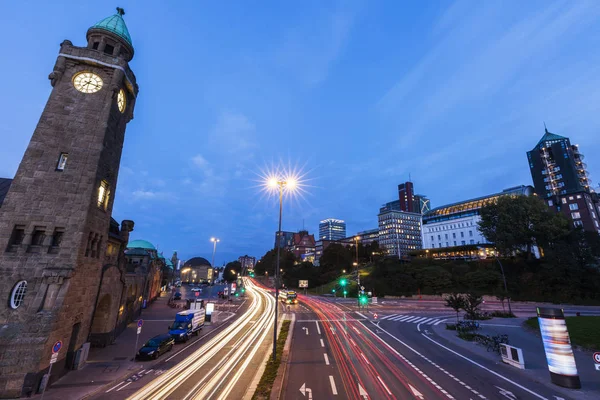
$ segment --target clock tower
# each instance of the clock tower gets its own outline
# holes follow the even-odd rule
[[[99,289],[126,127],[133,115],[138,89],[135,76],[129,66],[135,50],[123,18],[124,10],[117,7],[117,13],[102,20],[87,30],[87,46],[77,47],[68,40],[62,41],[56,62],[49,77],[52,90],[8,193],[0,208],[0,294],[5,297],[0,304],[0,397],[18,397],[38,390],[42,377],[48,370],[53,344],[61,340],[63,344],[52,370],[51,382],[69,369],[77,368],[85,363],[92,318]]]

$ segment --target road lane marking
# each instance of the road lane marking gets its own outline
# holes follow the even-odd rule
[[[425,335],[422,335],[427,339],[448,351],[466,360],[482,369],[487,371],[500,378],[522,389],[540,399],[544,400],[548,400],[548,399],[521,385],[488,368],[465,356],[447,347]],[[392,337],[394,336],[390,334]]]
[[[435,319],[431,318],[428,318],[426,319],[425,320],[420,323],[422,324],[426,324]]]
[[[409,317],[404,315],[400,315],[389,319],[391,321],[398,321],[404,318],[408,318]]]
[[[397,314],[393,314],[389,315],[383,316],[379,319],[383,320],[397,316]]]
[[[408,318],[402,320],[402,322],[410,322],[419,318],[418,316],[414,317],[416,316],[412,316]]]
[[[321,337],[320,341],[321,347],[325,347],[323,339]]]
[[[122,382],[121,382],[118,384],[107,390],[106,393],[110,392],[116,388],[124,384],[126,382],[124,381]]]
[[[324,355],[324,358],[326,365],[330,365],[329,359],[326,353],[322,354]]]
[[[414,370],[430,382],[434,386],[444,394],[447,398],[452,399],[456,399],[446,391],[438,384],[434,381],[409,360],[383,339],[379,338],[382,343],[395,354],[399,357],[405,362]],[[388,332],[384,328],[379,328],[383,332],[387,334],[411,350],[420,356],[423,357],[423,356],[411,347],[404,343]],[[374,335],[374,334],[366,325],[361,322],[361,325],[368,329],[370,333]],[[371,324],[375,325],[372,321]]]
[[[434,324],[435,325],[437,325],[441,323],[442,322],[446,321],[446,319],[441,319]]]
[[[380,377],[381,376],[377,376],[377,378],[388,393],[390,395],[392,395],[392,393],[387,386]]]
[[[338,394],[336,386],[334,379],[335,378],[331,375],[330,374],[329,378],[333,395],[337,395]]]
[[[409,386],[414,396],[420,399],[424,399],[424,397],[422,393],[421,393],[415,388],[411,385],[409,383]]]
[[[132,383],[134,382],[131,382],[133,381],[129,382],[123,386],[116,390],[117,391],[119,391],[123,389]]]
[[[356,312],[356,314],[357,314],[362,317],[362,318],[367,319],[367,317],[361,313],[360,312]]]
[[[365,357],[364,353],[361,352],[361,356],[362,356],[366,363],[370,365],[370,363],[366,357]]]
[[[319,322],[317,321],[315,321],[316,326],[318,334],[321,335],[320,327],[319,326]]]

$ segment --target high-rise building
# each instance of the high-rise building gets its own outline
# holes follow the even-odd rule
[[[574,227],[582,227],[587,230],[600,232],[599,203],[598,196],[591,187],[591,181],[588,176],[587,165],[583,162],[584,156],[580,152],[577,145],[571,145],[569,138],[552,133],[545,129],[545,133],[533,149],[527,153],[530,170],[536,193],[550,207],[558,212],[562,212],[572,223]]]
[[[335,241],[340,240],[346,237],[346,223],[342,220],[330,218],[320,221],[319,228],[319,240],[326,240]]]
[[[388,255],[404,258],[409,252],[422,249],[421,226],[422,214],[408,212],[401,210],[400,200],[384,204],[378,215],[379,233],[379,246],[387,251]]]
[[[488,243],[478,230],[478,223],[481,219],[480,212],[484,206],[495,203],[499,197],[504,196],[529,195],[533,195],[533,187],[529,186],[519,186],[503,190],[502,192],[450,204],[435,208],[423,215],[422,235],[423,249],[446,248],[459,246],[485,244]]]
[[[90,334],[99,327],[114,326],[119,312],[121,294],[125,292],[121,280],[122,242],[110,241],[111,217],[126,127],[133,115],[138,89],[135,76],[128,64],[134,54],[131,38],[122,16],[122,9],[88,29],[86,46],[74,46],[70,40],[62,41],[56,63],[49,77],[52,90],[0,210],[0,263],[3,275],[0,285],[0,293],[7,294],[8,300],[0,302],[0,320],[3,324],[0,343],[0,360],[11,361],[0,363],[0,397],[18,397],[38,388],[42,377],[49,367],[49,357],[54,343],[61,339],[65,345],[53,367],[51,381],[85,362]],[[113,251],[115,261],[106,261],[104,256]],[[134,222],[128,221],[122,225],[132,229]]]
[[[415,205],[414,190],[413,183],[409,181],[398,185],[398,192],[400,208],[401,211],[410,212],[418,212],[418,209],[415,209]]]
[[[238,258],[238,260],[240,263],[243,271],[253,270],[255,265],[256,265],[256,259],[257,258],[246,255]]]

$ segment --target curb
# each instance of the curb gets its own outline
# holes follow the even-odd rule
[[[277,376],[274,382],[271,393],[270,400],[279,400],[281,397],[283,389],[285,385],[284,384],[287,380],[287,370],[288,362],[291,352],[291,345],[293,334],[293,330],[295,322],[295,314],[292,314],[290,326],[282,354],[280,365],[278,369]]]

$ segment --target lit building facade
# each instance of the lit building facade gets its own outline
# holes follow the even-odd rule
[[[404,212],[400,208],[400,201],[395,201],[386,204],[380,210],[378,215],[379,235],[378,239],[380,247],[386,250],[388,255],[402,258],[411,252],[422,249],[422,243],[421,230],[422,216],[417,213]]]
[[[346,225],[345,221],[337,219],[330,218],[320,221],[319,228],[319,240],[340,240],[346,238]]]
[[[580,153],[578,145],[571,145],[569,138],[554,134],[546,129],[544,135],[533,149],[527,153],[530,170],[536,193],[546,204],[557,212],[562,212],[571,222],[574,227],[581,227],[586,230],[600,232],[600,202],[598,196],[591,187],[591,181],[588,176],[587,166],[583,161],[584,155]]]
[[[257,258],[246,255],[245,256],[239,257],[238,260],[240,262],[242,269],[242,271],[246,271],[253,270],[256,264],[256,259]]]
[[[354,245],[357,236],[359,238],[359,242],[363,244],[363,245],[367,245],[373,242],[379,242],[379,229],[378,228],[359,232],[355,235],[344,238],[340,242],[346,245]]]
[[[481,219],[480,214],[481,208],[487,205],[495,203],[499,197],[509,195],[533,195],[533,187],[523,185],[503,190],[503,192],[450,204],[435,208],[423,215],[422,235],[423,249],[445,248],[470,245],[486,244],[487,242],[478,229],[478,223]]]

